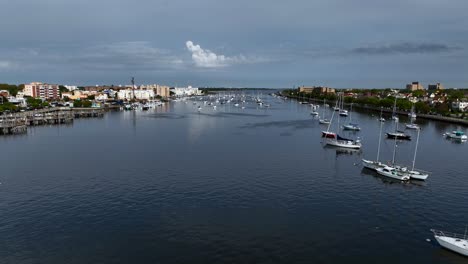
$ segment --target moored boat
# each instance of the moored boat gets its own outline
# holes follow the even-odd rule
[[[358,125],[353,123],[349,123],[348,125],[343,125],[343,129],[345,130],[360,131],[361,129]]]
[[[405,132],[400,131],[396,131],[394,132],[387,132],[386,134],[388,138],[393,139],[398,139],[411,140],[411,136],[404,133]]]
[[[356,149],[360,149],[362,145],[359,139],[355,140],[345,138],[341,137],[338,135],[336,135],[336,138],[332,139],[328,139],[326,140],[326,144],[332,146],[344,148]]]
[[[402,172],[398,170],[393,167],[389,166],[386,166],[382,167],[376,168],[377,173],[381,175],[399,180],[405,181],[410,179],[410,175],[407,173]]]
[[[468,256],[468,240],[466,234],[466,229],[464,235],[443,231],[432,229],[431,230],[432,233],[433,231],[434,237],[439,244],[441,246],[445,248],[460,254],[464,256]]]
[[[450,132],[446,132],[444,135],[445,137],[453,139],[462,140],[467,140],[468,138],[466,134],[465,136],[465,133],[461,131],[454,131]]]

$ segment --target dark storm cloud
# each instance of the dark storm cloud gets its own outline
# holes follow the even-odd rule
[[[462,49],[460,47],[450,46],[444,44],[430,43],[399,43],[397,44],[392,44],[381,46],[375,46],[359,47],[352,50],[352,53],[356,54],[379,55],[404,54],[421,53],[429,54],[449,52],[458,50]]]

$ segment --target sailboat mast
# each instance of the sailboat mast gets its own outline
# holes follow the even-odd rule
[[[395,137],[394,148],[392,160],[392,165],[396,164],[395,163],[396,148],[397,146],[397,137]]]
[[[412,167],[412,171],[414,171],[415,166],[415,162],[417,153],[418,145],[419,141],[420,129],[418,128],[417,138],[416,143],[414,156],[413,161]]]
[[[382,132],[383,122],[380,122],[379,140],[378,144],[377,157],[377,162],[379,162],[380,151],[381,143],[381,139],[382,135],[381,137]]]

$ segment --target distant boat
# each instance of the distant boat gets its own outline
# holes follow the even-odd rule
[[[383,107],[381,107],[381,109],[379,121],[381,122],[385,122],[386,121],[384,117],[383,119]]]
[[[325,116],[325,107],[328,107],[328,104],[326,104],[326,99],[324,99],[324,101],[322,113],[322,118],[319,119],[319,123],[322,124],[330,124],[330,120],[328,120]]]
[[[343,129],[345,130],[360,131],[361,129],[358,124],[354,123],[352,123],[352,114],[351,116],[352,110],[352,103],[351,106],[349,117],[349,124],[347,125],[343,125]]]
[[[432,229],[431,230],[432,233],[433,231],[434,237],[439,244],[441,246],[445,248],[460,254],[464,256],[468,256],[468,245],[467,232],[465,228],[465,233],[464,235]]]
[[[415,112],[414,106],[414,102],[411,109],[411,112],[409,113],[408,114],[409,117],[413,119],[417,117],[417,116]]]
[[[453,131],[451,132],[447,132],[443,135],[446,137],[451,139],[455,139],[459,140],[464,141],[468,139],[467,135],[465,135],[465,133],[461,131]]]
[[[344,110],[340,110],[339,115],[342,116],[348,116],[348,111],[343,109]]]
[[[409,129],[420,129],[420,128],[417,124],[411,123],[410,124],[406,124],[406,128]]]

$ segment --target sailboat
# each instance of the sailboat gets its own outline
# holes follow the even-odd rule
[[[378,174],[395,179],[403,181],[407,181],[411,178],[409,174],[409,173],[400,170],[393,166],[391,166],[396,163],[395,162],[396,151],[397,145],[397,138],[394,138],[395,142],[394,145],[393,156],[392,161],[392,165],[387,165],[386,165],[382,167],[378,167],[374,170],[376,170]]]
[[[333,120],[335,114],[335,110],[332,114],[331,119],[331,121],[328,122],[327,130],[326,131],[322,131],[322,137],[326,138],[335,139],[336,139],[337,135],[336,133],[330,131],[331,124],[332,119]],[[339,103],[337,100],[335,108],[336,107],[337,107]]]
[[[381,107],[381,109],[379,121],[381,122],[385,122],[386,121],[384,117],[383,116],[383,107]]]
[[[408,114],[409,117],[413,119],[417,117],[417,116],[415,112],[414,106],[414,102],[411,109],[411,112],[409,113]]]
[[[396,112],[396,108],[397,98],[395,94],[394,106],[393,107],[392,119],[396,121],[397,120],[399,119]]]
[[[377,156],[375,161],[368,160],[364,159],[362,159],[362,163],[364,167],[372,170],[376,171],[377,168],[380,168],[385,166],[385,164],[384,164],[379,161],[380,151],[381,141],[382,135],[382,131],[383,123],[381,122],[380,124],[379,139],[378,143]]]
[[[360,149],[362,145],[359,139],[356,140],[344,138],[335,133],[332,133],[336,136],[334,138],[328,137],[326,137],[326,142],[325,140],[326,145],[327,145],[344,148],[355,149]],[[339,118],[338,116],[337,125],[337,129],[339,129]],[[330,122],[326,133],[329,133],[329,129],[331,124]],[[333,120],[334,114],[333,112],[333,114],[331,119],[331,123]]]
[[[429,173],[424,171],[415,169],[415,164],[418,147],[419,141],[420,129],[418,129],[417,138],[415,148],[414,156],[412,165],[412,169],[409,171],[407,172],[409,173],[411,178],[414,179],[421,180],[425,180],[428,178],[429,174]],[[406,168],[401,168],[400,170],[405,172],[406,170]]]
[[[343,125],[343,129],[346,130],[358,131],[362,129],[357,125],[359,124],[353,123],[352,123],[351,119],[352,103],[351,106],[349,117],[349,124],[347,125]]]
[[[409,124],[407,124],[405,125],[407,129],[420,129],[420,127],[416,124],[414,124],[413,119],[411,119],[411,123]]]
[[[316,105],[311,105],[311,110],[312,110],[310,114],[313,116],[317,116],[320,114],[316,111],[317,107]]]
[[[319,118],[319,123],[322,124],[330,124],[330,120],[326,119],[325,117],[325,113],[326,99],[324,99],[324,104],[322,108],[323,108],[322,114],[322,118],[320,120]]]
[[[348,116],[348,111],[344,109],[344,93],[341,93],[341,105],[339,113],[340,116]]]
[[[465,229],[465,233],[464,235],[443,231],[432,229],[431,230],[432,233],[433,231],[434,237],[439,244],[441,246],[447,249],[448,249],[465,256],[468,256],[468,244],[467,229]]]
[[[400,139],[411,140],[411,136],[407,134],[406,134],[402,131],[398,130],[398,120],[399,119],[395,120],[395,131],[393,132],[387,132],[386,134],[388,138],[393,139]]]

